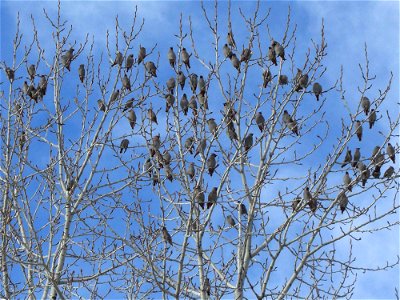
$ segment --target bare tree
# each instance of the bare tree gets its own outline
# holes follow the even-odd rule
[[[1,297],[9,299],[22,297],[64,299],[79,297],[104,298],[116,292],[131,298],[267,298],[350,298],[356,283],[355,273],[362,271],[382,271],[398,265],[398,259],[372,269],[356,261],[353,246],[364,235],[398,227],[399,221],[390,217],[398,211],[398,167],[392,168],[400,149],[396,143],[400,113],[380,110],[392,85],[392,73],[388,74],[388,83],[375,94],[371,89],[376,79],[371,73],[366,44],[364,51],[365,63],[359,66],[363,84],[358,91],[359,104],[356,111],[349,106],[342,74],[330,87],[320,84],[327,70],[323,63],[329,49],[325,37],[323,20],[318,41],[312,39],[304,57],[296,54],[297,28],[293,23],[289,8],[282,37],[268,29],[269,10],[265,12],[258,3],[252,15],[237,12],[248,33],[240,38],[228,3],[228,24],[220,21],[218,2],[213,7],[200,4],[204,19],[213,38],[213,56],[203,55],[199,50],[196,31],[191,20],[181,15],[177,31],[171,37],[171,45],[140,45],[144,23],[136,9],[130,28],[123,28],[116,17],[114,33],[108,32],[106,49],[97,49],[89,34],[83,42],[71,40],[72,27],[62,19],[61,2],[55,18],[43,11],[53,34],[54,56],[41,46],[34,18],[32,42],[24,42],[17,19],[12,61],[2,61],[1,134],[2,143],[1,172]],[[378,122],[388,124],[388,132],[379,132],[383,140],[372,153],[364,143]],[[344,107],[348,114],[332,116],[328,95],[340,92],[341,100],[334,105]],[[359,151],[349,146],[358,144]]]

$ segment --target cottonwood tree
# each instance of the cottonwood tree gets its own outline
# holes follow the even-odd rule
[[[2,144],[1,169],[1,297],[9,299],[22,297],[64,299],[80,297],[179,298],[326,298],[351,297],[359,271],[384,270],[397,265],[399,260],[388,258],[388,264],[374,268],[355,259],[354,246],[364,235],[398,227],[398,220],[391,217],[398,212],[398,169],[394,164],[399,148],[395,141],[399,127],[399,113],[381,109],[392,84],[392,73],[387,73],[387,86],[375,88],[366,45],[359,75],[363,83],[356,92],[346,94],[343,70],[335,83],[323,79],[327,71],[323,63],[329,51],[322,20],[320,37],[309,39],[306,51],[297,48],[299,28],[292,21],[290,8],[286,20],[282,20],[283,32],[272,32],[268,25],[270,10],[261,9],[259,2],[251,16],[228,8],[228,21],[221,19],[217,1],[213,6],[200,4],[201,11],[208,28],[206,32],[196,32],[190,18],[181,15],[176,32],[170,34],[170,45],[142,43],[142,29],[146,24],[135,10],[131,28],[122,28],[117,17],[114,30],[107,33],[106,49],[98,49],[89,34],[84,41],[72,40],[73,26],[62,19],[61,2],[55,19],[44,11],[44,19],[52,29],[52,49],[43,49],[33,17],[33,38],[23,39],[18,16],[11,60],[2,62],[1,133]],[[209,35],[213,39],[211,56],[201,52],[197,41],[198,35]],[[373,155],[365,139],[377,137],[381,140]],[[347,113],[332,116],[332,103],[343,108]],[[378,132],[376,124],[385,124],[386,132]],[[239,25],[246,28],[246,35],[237,34]],[[348,102],[360,103],[355,109]]]

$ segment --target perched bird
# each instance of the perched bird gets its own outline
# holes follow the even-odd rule
[[[155,62],[149,61],[145,63],[145,67],[146,71],[152,76],[155,77],[157,77],[156,70],[157,72],[157,69],[154,63]]]
[[[337,197],[337,200],[342,213],[345,211],[348,204],[348,198],[344,191],[343,191],[339,193]]]
[[[217,123],[216,123],[214,118],[211,118],[207,120],[208,127],[211,134],[212,133],[215,137],[217,132],[217,127],[218,127]]]
[[[198,78],[197,74],[193,73],[190,76],[189,74],[190,82],[189,81],[190,85],[190,86],[193,93],[195,94],[196,92],[198,82]]]
[[[241,215],[248,215],[247,209],[245,205],[243,203],[239,203],[238,205],[239,207],[239,211]]]
[[[181,56],[182,60],[182,61],[185,65],[187,69],[190,69],[190,56],[186,49],[187,48],[182,48]]]
[[[206,277],[204,283],[204,288],[203,288],[204,290],[207,294],[209,297],[211,294],[211,288],[210,281],[208,277]]]
[[[356,123],[356,134],[360,142],[362,139],[362,134],[363,132],[362,125],[361,121],[357,120]]]
[[[143,167],[143,171],[144,173],[149,175],[150,177],[152,172],[153,166],[152,162],[150,158],[148,158],[144,164]]]
[[[236,225],[235,221],[231,215],[228,215],[226,218],[226,222],[232,227],[234,227]]]
[[[129,140],[127,139],[123,139],[120,144],[120,153],[126,152],[129,144]]]
[[[372,174],[373,177],[377,179],[380,178],[381,172],[381,166],[377,166],[379,165],[375,166],[374,170]]]
[[[322,86],[317,82],[316,81],[313,85],[313,93],[315,94],[317,101],[319,101],[319,97],[322,93]]]
[[[185,116],[187,115],[188,110],[189,106],[189,102],[187,98],[187,94],[186,96],[185,92],[182,96],[182,97],[180,101],[180,106]]]
[[[201,74],[198,81],[198,85],[200,92],[201,93],[205,93],[206,91],[206,84],[203,76]]]
[[[377,117],[375,109],[371,109],[371,112],[368,118],[369,122],[369,127],[371,130],[376,121]]]
[[[97,100],[98,105],[98,109],[101,111],[105,112],[106,108],[106,107],[103,100],[102,99],[98,99],[100,100]]]
[[[376,157],[379,152],[380,152],[380,148],[379,146],[375,146],[372,152],[371,159],[373,162],[376,162]]]
[[[205,197],[204,193],[199,186],[196,186],[194,190],[195,199],[196,201],[203,210],[205,207]]]
[[[192,181],[195,175],[195,169],[194,164],[195,163],[191,162],[186,170],[186,174],[191,178]]]
[[[22,93],[26,95],[28,95],[29,85],[28,86],[27,81],[24,81],[22,88]]]
[[[346,171],[345,176],[344,174],[343,180],[344,184],[349,191],[351,192],[352,190],[351,182],[352,180],[349,174],[350,173]]]
[[[255,118],[256,124],[261,132],[263,132],[263,131],[265,127],[265,118],[263,116],[261,111],[259,111],[256,116]]]
[[[246,48],[247,49],[243,49],[241,55],[240,62],[248,62],[250,60],[252,53],[250,49]]]
[[[124,112],[127,110],[132,108],[133,106],[134,98],[132,98],[128,100],[125,104],[123,111]]]
[[[112,93],[110,97],[110,104],[114,103],[118,98],[119,96],[119,89],[118,89]]]
[[[36,73],[36,69],[35,64],[34,66],[33,64],[29,66],[27,71],[30,79],[32,81],[34,80]]]
[[[362,186],[365,187],[365,185],[370,176],[370,171],[371,170],[367,169],[361,174],[362,184]]]
[[[297,135],[295,136],[299,136],[298,125],[296,120],[294,119],[293,119],[288,123],[288,128],[295,134]]]
[[[165,226],[163,226],[162,229],[162,233],[164,241],[168,242],[171,245],[173,245],[172,238],[168,231],[167,230]]]
[[[211,178],[214,172],[217,167],[216,156],[218,156],[214,153],[213,152],[207,160],[207,167]]]
[[[231,60],[233,67],[237,69],[240,74],[240,62],[236,55],[234,54],[232,54],[231,59]]]
[[[309,206],[312,212],[315,212],[317,208],[317,201],[314,197],[313,198],[308,186],[304,189],[303,196],[303,197],[305,201]]]
[[[268,60],[270,60],[276,67],[277,65],[276,54],[274,48],[270,46],[269,45],[268,54]]]
[[[134,110],[130,110],[127,117],[130,125],[132,129],[134,129],[136,122],[137,118],[135,113]]]
[[[192,95],[192,96],[189,102],[189,107],[193,112],[193,114],[196,118],[197,116],[197,108],[198,108],[196,99],[197,99],[196,95]]]
[[[280,85],[284,85],[288,84],[288,79],[287,75],[280,75],[278,79],[278,84]]]
[[[295,79],[296,85],[296,89],[295,89],[297,92],[303,89],[307,89],[306,88],[308,84],[308,74],[302,74],[302,72],[298,67],[297,72]]]
[[[173,69],[175,68],[176,60],[176,55],[173,49],[173,47],[170,47],[168,52],[167,57],[169,61],[170,65]]]
[[[69,180],[67,185],[66,188],[66,189],[68,192],[72,190],[76,184],[76,180],[74,179],[70,179],[72,180]]]
[[[292,119],[290,115],[287,110],[284,110],[284,112],[282,116],[282,120],[284,124],[288,125],[291,121],[292,123]]]
[[[111,67],[115,66],[116,65],[122,66],[123,60],[123,55],[122,53],[118,51],[116,54],[116,56],[113,63],[112,63]]]
[[[201,92],[197,95],[197,98],[201,107],[207,110],[208,108],[208,99],[206,94]]]
[[[171,182],[173,181],[173,173],[171,167],[169,165],[165,165],[164,171],[165,171],[166,178]]]
[[[250,133],[244,138],[243,143],[245,152],[248,152],[251,148],[253,145],[253,133]]]
[[[236,45],[233,35],[233,34],[231,31],[227,33],[227,43],[231,48],[236,49]]]
[[[128,72],[132,67],[134,62],[134,58],[133,54],[131,54],[127,56],[125,63],[126,71]]]
[[[164,164],[169,165],[171,162],[172,158],[170,153],[168,152],[170,151],[165,150],[162,156]]]
[[[216,203],[217,197],[217,187],[213,187],[211,191],[208,196],[207,209],[211,208],[212,205]]]
[[[79,69],[78,67],[78,72],[79,78],[81,82],[82,84],[85,78],[85,69],[84,64],[80,64]]]
[[[292,205],[291,205],[293,212],[298,210],[300,207],[301,202],[301,198],[300,197],[296,197],[292,202]]]
[[[67,70],[70,71],[70,65],[73,59],[73,55],[74,49],[72,48],[70,48],[65,54],[61,56],[61,59],[62,63]]]
[[[272,78],[272,75],[269,69],[266,69],[263,73],[263,88],[266,88],[269,82],[271,82]]]
[[[230,47],[229,48],[228,44],[224,44],[223,49],[223,53],[225,57],[225,58],[229,58],[230,59],[232,55],[232,51]]]
[[[395,167],[391,166],[385,171],[384,176],[384,178],[391,178],[393,176],[394,172],[394,168]]]
[[[46,95],[47,89],[47,80],[45,75],[41,75],[41,78],[38,85],[38,90],[39,90],[41,95],[43,96]]]
[[[225,122],[229,125],[232,121],[236,121],[236,117],[237,113],[233,106],[233,105],[230,101],[223,103],[224,108],[224,112]]]
[[[149,118],[150,122],[153,122],[158,125],[157,121],[157,117],[153,110],[150,107],[148,110],[148,120]]]
[[[207,140],[205,138],[201,140],[198,145],[194,156],[195,157],[199,154],[205,155],[204,154],[204,152],[206,148],[207,144]]]
[[[153,186],[154,186],[159,183],[160,183],[160,179],[159,174],[158,172],[154,172],[152,175],[153,181]]]
[[[185,149],[187,149],[191,155],[192,153],[193,155],[194,139],[193,137],[188,137],[190,138],[187,138],[184,145]]]
[[[13,82],[15,77],[15,73],[14,70],[10,69],[12,68],[6,67],[5,71],[8,78],[10,82]]]
[[[234,127],[233,123],[229,123],[229,125],[227,127],[227,132],[228,136],[232,142],[233,141],[235,140],[238,141],[238,136]]]
[[[21,151],[22,151],[27,140],[26,133],[25,131],[22,131],[20,136],[19,137],[19,144]]]
[[[350,149],[347,149],[347,150],[343,164],[341,166],[342,168],[346,166],[347,164],[352,162],[352,154]]]
[[[139,64],[143,61],[146,56],[146,48],[141,46],[140,44],[139,50],[137,62]]]
[[[166,83],[167,89],[170,93],[173,93],[173,89],[174,90],[176,85],[176,81],[174,77],[172,77],[168,79]]]
[[[356,148],[354,154],[353,158],[352,167],[354,168],[356,167],[358,162],[359,162],[361,156],[360,153],[360,148]]]
[[[366,116],[368,116],[369,111],[370,109],[370,105],[371,105],[370,101],[367,97],[363,96],[361,99],[361,106]]]
[[[175,102],[175,96],[172,94],[167,94],[166,97],[166,110],[164,111],[168,112],[171,107],[173,107],[173,106]]]
[[[131,85],[129,77],[125,74],[124,73],[124,77],[122,79],[122,84],[124,89],[131,91]]]
[[[37,103],[38,101],[38,94],[36,89],[32,83],[28,88],[27,95]]]
[[[392,147],[391,143],[388,143],[387,148],[386,146],[386,151],[389,157],[392,161],[394,164],[395,162],[395,150],[393,146]]]
[[[178,74],[177,79],[178,83],[181,87],[181,89],[182,91],[185,85],[186,78],[182,71],[178,71]]]
[[[274,47],[274,50],[277,56],[281,57],[282,60],[285,60],[285,54],[284,47],[278,42],[273,40],[271,44],[272,47]]]
[[[385,161],[385,157],[383,153],[379,152],[376,156],[374,162],[375,165],[382,167]]]
[[[153,151],[153,155],[151,156],[154,156],[155,152],[159,150],[161,146],[160,134],[158,134],[152,137],[152,141],[151,150]]]

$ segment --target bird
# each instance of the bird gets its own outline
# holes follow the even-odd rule
[[[199,186],[196,186],[194,190],[195,199],[196,201],[203,210],[205,207],[205,197],[204,193]]]
[[[371,159],[373,162],[376,162],[376,157],[379,152],[380,152],[380,148],[379,146],[375,146],[372,152]]]
[[[391,178],[394,173],[394,168],[395,167],[391,166],[385,171],[384,176],[384,178]]]
[[[67,70],[70,71],[70,65],[73,59],[73,55],[74,49],[72,48],[70,48],[65,54],[61,56],[61,59],[62,63]]]
[[[200,93],[205,93],[206,91],[206,84],[203,76],[201,75],[200,74],[198,82],[198,86],[200,91]]]
[[[211,191],[208,196],[207,209],[211,208],[212,205],[216,203],[217,197],[217,187],[213,187]]]
[[[209,297],[211,294],[211,290],[210,281],[208,277],[205,278],[204,286],[204,290],[207,294]]]
[[[182,91],[185,85],[186,78],[182,71],[178,71],[178,74],[177,79],[178,83],[181,87],[181,89]]]
[[[128,78],[127,74],[124,74],[124,77],[122,79],[122,84],[124,89],[131,91],[131,85],[129,77]]]
[[[379,152],[376,156],[374,162],[375,165],[382,167],[385,161],[385,157],[383,153]]]
[[[47,89],[47,80],[45,75],[41,75],[41,78],[38,85],[38,91],[39,89],[42,96],[46,95]]]
[[[22,131],[20,136],[19,137],[19,144],[21,151],[22,151],[27,140],[26,133],[25,131]]]
[[[306,187],[303,194],[304,196],[305,201],[307,202],[312,212],[315,212],[317,208],[317,201],[314,197],[313,198],[309,189],[309,187]]]
[[[295,134],[297,135],[295,136],[299,136],[298,125],[296,120],[294,119],[293,119],[288,123],[288,128]]]
[[[301,202],[301,198],[299,197],[295,197],[297,198],[294,198],[291,205],[293,212],[297,211],[300,207]]]
[[[13,82],[15,77],[15,74],[14,70],[8,67],[6,67],[5,71],[8,78],[10,82]]]
[[[361,121],[357,120],[356,123],[356,134],[360,142],[362,139],[362,134],[363,132],[362,125]]]
[[[204,154],[204,152],[206,148],[207,144],[207,140],[205,138],[201,140],[198,145],[194,156],[195,157],[199,154],[205,155]]]
[[[348,204],[348,198],[344,191],[343,191],[339,193],[337,197],[337,200],[342,213],[345,211]]]
[[[182,61],[185,65],[187,69],[190,69],[190,56],[186,49],[187,48],[182,48],[181,56],[182,60]]]
[[[352,165],[353,168],[357,166],[357,164],[359,161],[361,156],[360,153],[360,148],[356,148],[354,153]]]
[[[231,59],[231,60],[233,67],[237,69],[240,74],[240,62],[236,55],[237,54],[232,54]]]
[[[215,137],[217,132],[217,127],[218,127],[217,123],[216,123],[214,118],[211,118],[207,120],[208,127],[211,134],[212,133]]]
[[[258,127],[260,131],[260,132],[264,132],[263,131],[265,127],[265,118],[263,116],[261,111],[259,111],[256,116],[255,118],[256,124]]]
[[[168,152],[170,151],[165,150],[163,154],[163,162],[167,165],[169,165],[171,162],[172,158],[170,153]]]
[[[192,137],[188,137],[190,138],[187,138],[184,145],[185,149],[187,149],[191,155],[192,153],[193,155],[193,150],[194,138]]]
[[[285,54],[284,47],[278,42],[273,40],[271,44],[274,48],[274,50],[277,56],[281,57],[282,60],[285,60]]]
[[[137,118],[135,113],[134,110],[130,110],[128,114],[128,118],[127,116],[129,122],[132,129],[134,129],[136,122],[136,120]]]
[[[194,73],[193,73],[189,76],[190,80],[191,81],[189,81],[192,92],[195,94],[196,92],[198,81],[198,75]]]
[[[162,233],[164,241],[168,242],[171,245],[173,245],[172,238],[168,231],[167,230],[165,226],[163,226],[162,229]]]
[[[126,152],[129,144],[129,140],[127,139],[123,139],[120,144],[120,153]]]
[[[157,77],[156,70],[157,72],[157,69],[154,63],[155,62],[149,61],[145,63],[145,67],[146,71],[152,76],[155,77]]]
[[[159,150],[161,146],[160,134],[158,134],[152,137],[152,142],[151,149],[153,153],[152,157],[153,155],[154,157],[155,152]]]
[[[380,178],[381,172],[381,166],[377,166],[379,165],[375,166],[373,173],[372,171],[372,176],[377,179]]]
[[[195,169],[194,164],[195,163],[191,162],[186,170],[186,174],[191,178],[192,181],[195,175]]]
[[[31,81],[33,81],[35,77],[36,73],[36,69],[35,65],[31,64],[28,68],[28,74]]]
[[[278,84],[280,85],[284,85],[288,84],[288,79],[287,75],[280,75],[278,79]]]
[[[365,187],[365,185],[370,176],[370,171],[371,170],[367,169],[362,173],[361,177],[362,181],[362,186]]]
[[[125,104],[124,109],[123,107],[123,112],[124,112],[129,109],[133,107],[133,104],[134,98],[132,98],[128,100]]]
[[[67,184],[66,189],[68,192],[72,190],[76,184],[76,183],[75,179],[70,179],[72,180],[69,180]]]
[[[28,95],[29,85],[28,86],[27,81],[24,81],[22,88],[22,90],[23,94]]]
[[[229,125],[227,127],[227,132],[228,136],[232,142],[233,141],[235,140],[238,141],[238,136],[234,127],[233,123],[229,123]]]
[[[148,110],[148,114],[147,114],[150,121],[151,122],[153,122],[158,125],[157,121],[157,117],[153,110],[150,107]]]
[[[150,177],[152,172],[153,166],[152,162],[150,158],[147,158],[147,159],[143,166],[143,171],[144,173],[149,175]]]
[[[233,36],[233,32],[231,31],[230,30],[227,34],[227,43],[231,48],[236,49],[236,44]]]
[[[352,154],[350,149],[347,149],[347,150],[344,160],[343,164],[341,166],[342,168],[346,166],[347,164],[352,162]]]
[[[174,90],[176,85],[176,81],[174,77],[172,77],[168,79],[166,83],[167,89],[170,93],[173,93],[173,89]]]
[[[346,171],[346,172],[343,178],[343,181],[347,189],[351,192],[352,190],[351,182],[352,180],[349,174],[350,173]]]
[[[117,99],[119,96],[119,89],[118,89],[112,93],[110,97],[110,104],[114,103]]]
[[[79,78],[81,82],[82,84],[85,78],[85,69],[84,64],[80,64],[79,69],[78,67],[78,72]]]
[[[189,102],[189,108],[192,109],[193,113],[193,114],[196,118],[197,114],[197,103],[196,99],[197,99],[196,95],[192,95],[192,96]]]
[[[284,124],[288,125],[292,120],[291,116],[290,115],[287,110],[284,110],[284,112],[282,116],[282,120]]]
[[[184,93],[181,98],[180,102],[180,106],[185,116],[186,116],[188,111],[189,105],[189,101],[188,101],[186,93]]]
[[[146,56],[146,48],[141,46],[140,44],[138,55],[137,63],[139,64],[143,61]]]
[[[175,96],[172,94],[167,94],[165,98],[166,98],[166,110],[164,111],[168,112],[171,107],[173,107],[173,106],[175,102]]]
[[[244,138],[243,143],[245,152],[248,152],[251,148],[253,145],[253,133],[250,133]]]
[[[100,100],[97,100],[99,110],[105,112],[106,108],[106,107],[103,100],[102,99],[98,99]]]
[[[368,118],[369,124],[369,128],[372,129],[372,128],[375,123],[377,118],[375,109],[371,109],[371,112]]]
[[[126,71],[128,72],[132,67],[134,62],[134,58],[133,54],[129,54],[126,59],[125,63]]]
[[[370,101],[367,97],[363,96],[361,98],[361,106],[366,116],[368,116],[369,111],[370,109],[370,105],[371,105]]]
[[[263,88],[266,88],[269,82],[271,82],[272,78],[272,77],[271,73],[269,69],[266,69],[263,73]]]
[[[165,171],[166,178],[171,182],[173,181],[173,173],[171,167],[169,165],[165,165],[164,171]]]
[[[395,163],[395,150],[391,143],[388,143],[387,147],[386,148],[386,152],[391,160],[392,160],[393,163]]]
[[[277,65],[276,54],[274,48],[270,46],[269,45],[268,54],[268,60],[270,60],[276,67]]]
[[[176,55],[173,49],[173,47],[170,47],[167,54],[167,57],[169,61],[170,65],[173,69],[175,68],[176,60]]]
[[[319,101],[319,97],[322,93],[322,88],[321,84],[320,84],[317,82],[316,81],[313,85],[313,93],[315,94],[317,101]]]
[[[122,53],[118,51],[116,54],[116,56],[111,66],[112,67],[116,65],[122,66],[123,60],[123,55]]]
[[[207,167],[211,178],[214,172],[217,167],[216,156],[218,156],[214,153],[213,152],[207,160]]]
[[[252,53],[250,49],[246,48],[244,50],[243,48],[241,55],[240,62],[248,62],[250,60]]]
[[[204,93],[200,92],[197,96],[197,98],[201,107],[207,110],[208,108],[208,104],[207,95]]]
[[[296,77],[297,81],[296,79],[297,84],[296,89],[297,92],[303,89],[305,90],[308,84],[308,74],[302,74],[302,72],[299,68]]]
[[[225,58],[229,58],[230,59],[232,55],[232,51],[230,47],[229,48],[228,44],[224,44],[223,49],[223,53],[225,57]]]
[[[231,215],[228,215],[226,218],[226,222],[232,227],[234,227],[236,225],[235,221]]]

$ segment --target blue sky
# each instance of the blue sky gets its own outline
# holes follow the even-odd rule
[[[374,98],[380,89],[385,87],[391,70],[394,76],[392,88],[381,110],[383,115],[385,110],[394,113],[398,112],[399,86],[399,3],[386,1],[357,1],[353,2],[337,1],[276,1],[261,3],[263,9],[272,8],[271,16],[268,23],[271,31],[278,40],[282,38],[288,5],[292,10],[292,19],[297,25],[297,44],[296,61],[300,66],[305,62],[302,58],[311,44],[310,39],[319,40],[321,19],[324,18],[326,39],[328,44],[328,55],[324,64],[329,70],[320,81],[324,87],[333,84],[339,76],[341,64],[344,68],[344,80],[348,105],[354,112],[360,98],[356,87],[362,85],[358,64],[364,65],[364,43],[368,46],[371,73],[377,76],[376,82],[369,92],[369,97]],[[73,27],[72,40],[82,41],[88,32],[90,41],[94,35],[96,54],[102,51],[106,53],[105,43],[107,28],[113,33],[115,16],[118,15],[122,28],[129,28],[134,6],[138,5],[138,16],[145,19],[144,29],[138,40],[143,45],[150,49],[157,42],[161,60],[165,60],[168,47],[172,44],[176,49],[176,40],[171,41],[178,25],[180,13],[183,13],[184,29],[188,31],[188,15],[192,18],[196,43],[200,52],[206,56],[212,55],[210,30],[204,25],[199,3],[186,1],[154,1],[137,2],[121,1],[117,2],[99,1],[67,1],[62,3],[62,15]],[[30,13],[35,17],[42,45],[49,54],[54,47],[51,37],[51,29],[43,16],[44,7],[52,17],[56,12],[56,5],[50,2],[28,1],[1,1],[1,60],[10,61],[11,40],[14,34],[15,17],[19,10],[21,21],[21,30],[27,40],[32,35],[30,19]],[[353,246],[359,261],[369,261],[372,267],[388,259],[392,261],[399,252],[399,231],[397,229],[366,236]],[[399,267],[388,272],[360,274],[353,297],[363,299],[394,298],[394,287],[398,287],[399,277]],[[246,30],[237,9],[242,8],[245,14],[253,11],[255,2],[232,2],[233,29],[237,44],[241,45],[246,43],[245,34]],[[338,124],[340,117],[347,112],[340,103],[340,95],[333,90],[327,97],[328,108],[330,109],[332,124]],[[378,132],[388,130],[384,122],[378,122],[372,133],[375,138],[365,141],[365,152],[370,153],[375,145],[383,142],[383,138]],[[223,41],[225,37],[227,16],[223,12],[228,2],[220,2],[221,20],[220,33]],[[159,81],[164,82],[171,76],[168,64],[159,69]],[[123,135],[129,125],[122,123],[116,127],[114,135]],[[280,170],[282,176],[302,172],[301,167],[288,170]],[[288,75],[293,72],[289,64],[284,66],[284,70]],[[206,7],[212,13],[213,2],[205,2]],[[201,64],[192,61],[193,69],[201,69]],[[332,137],[341,129],[332,125]],[[135,43],[133,52],[136,56],[138,44]],[[185,40],[185,45],[190,48],[190,40]],[[356,147],[357,142],[351,142],[350,147]],[[325,151],[331,146],[333,142],[328,142]],[[312,166],[314,157],[307,162]],[[320,153],[319,159],[323,158],[325,153]],[[161,124],[165,122],[160,114]],[[75,88],[75,83],[71,83],[71,88]],[[158,57],[153,53],[153,60]],[[305,112],[312,107],[305,107]],[[272,191],[265,191],[266,196]],[[72,95],[65,94],[66,99]],[[336,179],[341,180],[340,173]],[[273,193],[280,189],[279,185]]]

